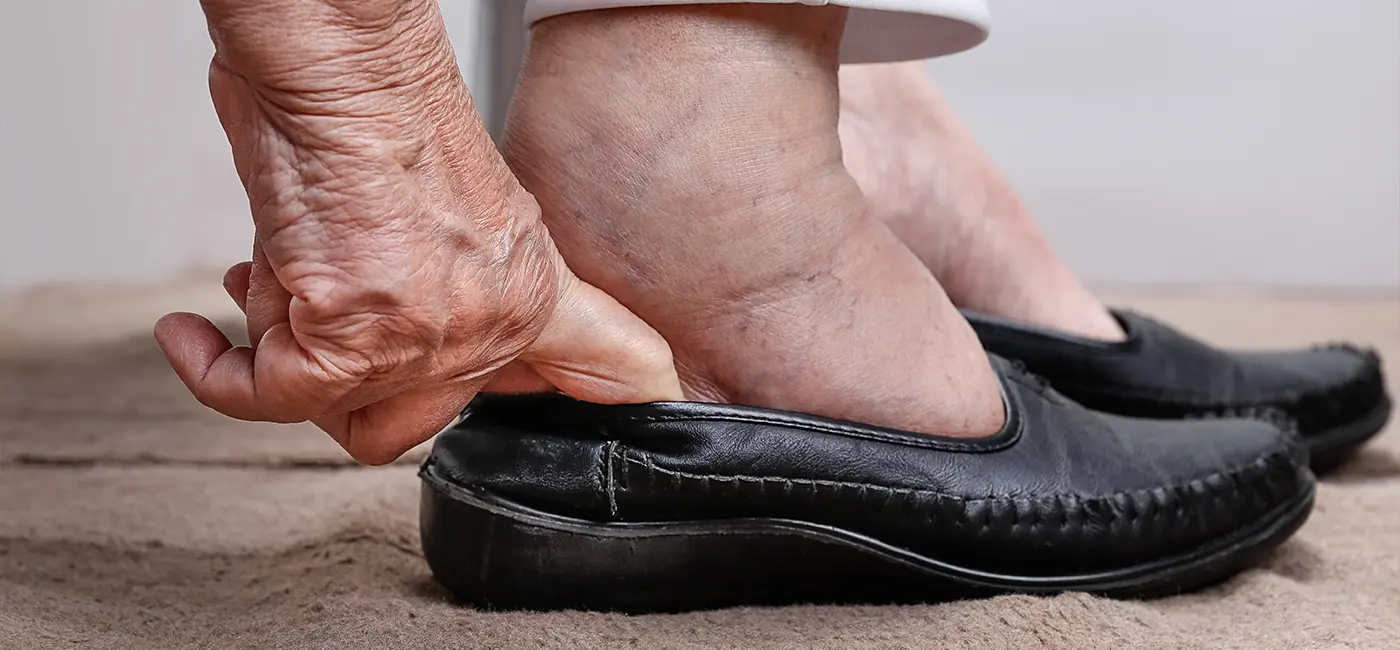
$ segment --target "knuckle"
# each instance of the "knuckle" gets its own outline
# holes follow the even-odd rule
[[[505,325],[516,335],[528,333],[531,341],[542,331],[557,304],[562,284],[560,271],[567,271],[561,263],[556,263],[557,254],[553,249],[547,233],[517,236],[515,262],[509,269],[511,280],[507,285],[510,291],[505,302],[502,318]]]
[[[413,419],[402,413],[393,415],[368,409],[350,413],[343,433],[337,438],[350,456],[359,464],[370,466],[381,466],[391,464],[411,449],[418,442],[429,436],[415,437]]]
[[[235,417],[233,410],[226,402],[218,392],[205,386],[201,385],[191,391],[196,401],[205,407],[230,417]]]
[[[305,276],[296,284],[293,325],[298,334],[306,338],[324,371],[332,377],[364,377],[413,368],[430,359],[442,345],[445,338],[445,317],[440,313],[444,308],[404,290],[405,283],[386,277],[350,275],[341,270]]]
[[[665,345],[646,344],[641,346],[630,347],[616,351],[618,377],[627,384],[638,386],[650,386],[656,382],[675,374],[674,359],[670,349]]]
[[[553,309],[553,301],[548,299],[549,291],[541,289],[519,290],[513,300],[508,300],[494,315],[495,327],[500,338],[515,344],[522,350],[533,342],[543,330]]]
[[[284,400],[278,400],[264,405],[263,411],[266,415],[265,421],[280,424],[292,424],[306,421],[319,414],[305,412],[304,405]]]
[[[674,372],[674,357],[673,352],[667,342],[658,335],[653,334],[653,340],[644,342],[634,356],[637,366],[650,374]]]
[[[347,451],[356,462],[368,466],[383,466],[393,463],[407,451],[377,436],[367,435],[363,432],[358,432],[356,436],[365,440],[362,442],[353,438],[356,442],[347,448]]]
[[[490,270],[490,277],[499,278],[499,282],[476,282],[472,296],[455,306],[455,310],[464,317],[458,337],[477,349],[486,364],[513,358],[534,343],[545,328],[559,300],[561,284],[560,272],[562,265],[555,262],[557,255],[542,228],[511,226],[486,248],[479,264]]]
[[[260,391],[261,403],[260,411],[265,415],[265,421],[282,424],[289,424],[303,422],[319,414],[312,412],[308,412],[308,406],[314,401],[303,391]]]
[[[380,0],[325,0],[325,4],[337,13],[346,26],[371,31],[387,30],[396,24],[402,16],[403,3]]]

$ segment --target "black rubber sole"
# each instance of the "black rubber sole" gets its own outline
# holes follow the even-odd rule
[[[423,552],[437,579],[464,602],[491,609],[575,609],[635,612],[679,611],[737,606],[806,603],[897,603],[932,602],[1005,593],[1050,593],[1082,591],[1117,597],[1145,598],[1176,594],[1227,579],[1288,538],[1309,517],[1315,485],[1309,476],[1306,489],[1247,530],[1180,556],[1097,574],[1046,576],[1003,575],[956,566],[841,529],[794,520],[748,519],[653,523],[600,523],[548,514],[434,476],[430,460],[424,467],[420,517]]]
[[[1392,413],[1393,404],[1388,395],[1378,405],[1365,415],[1353,421],[1325,432],[1306,436],[1304,440],[1309,451],[1311,469],[1318,474],[1337,468],[1351,458],[1368,441],[1376,435],[1385,427]]]

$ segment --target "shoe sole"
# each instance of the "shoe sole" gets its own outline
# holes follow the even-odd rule
[[[1115,597],[1145,598],[1172,595],[1227,579],[1285,540],[1307,520],[1313,502],[1314,482],[1309,475],[1298,495],[1248,529],[1176,557],[1100,573],[1047,576],[1004,575],[958,566],[839,528],[795,520],[755,518],[654,523],[599,523],[541,512],[482,491],[462,487],[433,474],[431,460],[423,467],[420,524],[424,555],[438,580],[464,602],[483,608],[543,610],[574,609],[634,612],[668,612],[736,606],[805,603],[899,603],[934,602],[1007,593],[1049,594],[1076,590]]]
[[[1392,413],[1393,404],[1389,396],[1384,396],[1381,402],[1368,413],[1357,419],[1322,433],[1308,436],[1304,439],[1309,452],[1311,469],[1318,474],[1337,468],[1348,460],[1368,441],[1384,429]]]

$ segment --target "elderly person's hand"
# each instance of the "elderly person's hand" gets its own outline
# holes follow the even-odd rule
[[[210,74],[211,92],[250,203],[257,232],[252,261],[230,268],[224,284],[246,314],[252,348],[234,347],[209,321],[192,314],[170,314],[157,323],[156,336],[175,370],[200,402],[237,419],[283,422],[312,421],[336,439],[357,461],[374,464],[389,462],[447,425],[470,398],[490,382],[507,391],[556,388],[583,400],[618,403],[682,398],[668,346],[651,328],[605,294],[577,279],[560,259],[535,203],[507,169],[476,116],[433,0],[203,0],[216,51]]]

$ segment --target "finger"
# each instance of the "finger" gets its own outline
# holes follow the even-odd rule
[[[249,274],[249,289],[246,313],[249,338],[252,346],[257,349],[266,332],[278,324],[290,322],[289,312],[292,296],[279,281],[260,243],[254,243],[253,258]]]
[[[226,336],[209,321],[201,316],[188,313],[172,313],[163,317],[156,323],[154,334],[169,364],[194,397],[203,404],[227,416],[245,420],[266,420],[266,413],[258,407],[253,384],[253,357],[251,349],[233,346]]]
[[[236,347],[208,320],[194,314],[178,313],[165,316],[156,324],[155,335],[171,366],[197,400],[216,411],[237,419],[288,423],[305,421],[325,414],[329,406],[356,388],[361,379],[321,364],[298,346],[288,325],[278,325],[267,332],[256,354],[251,348]]]
[[[335,411],[333,405],[345,399],[366,381],[360,370],[340,368],[301,346],[289,323],[279,323],[266,331],[257,349],[254,368],[254,395],[260,408],[270,420],[280,422],[302,422],[331,413],[345,412],[350,409]],[[230,396],[239,398],[243,395],[242,391],[230,388]],[[208,386],[207,390],[215,390],[216,386]]]
[[[250,276],[252,268],[252,261],[238,263],[228,269],[223,278],[223,288],[246,316]]]
[[[358,462],[369,465],[382,465],[392,462],[408,451],[431,438],[453,422],[484,382],[480,377],[434,384],[406,392],[344,415],[313,420],[316,425],[326,431]]]
[[[602,403],[630,403],[684,399],[669,346],[656,331],[604,292],[583,282],[570,274],[554,314],[535,344],[520,356],[537,374],[562,391],[580,400]]]

